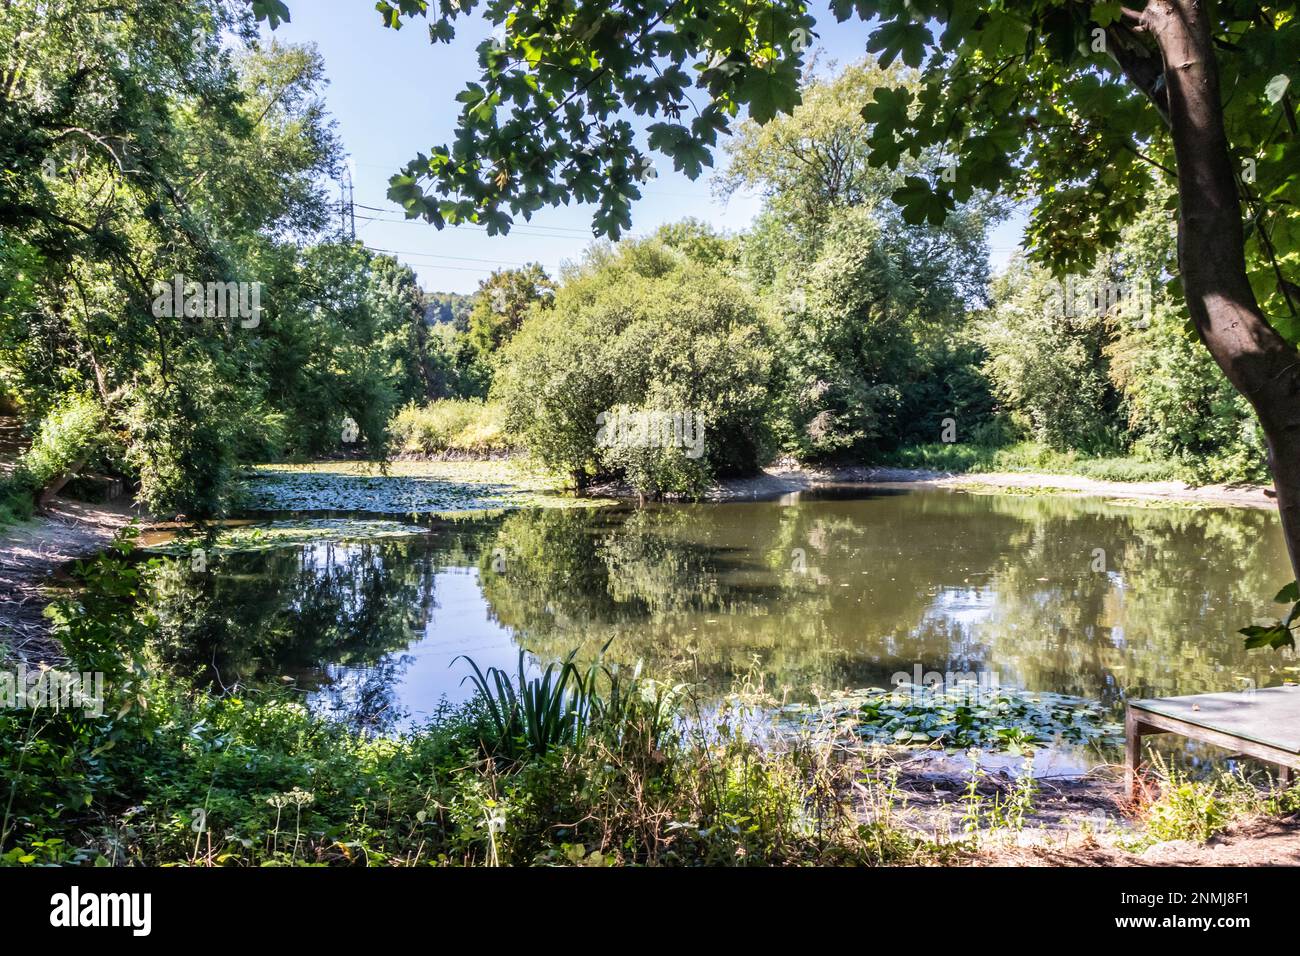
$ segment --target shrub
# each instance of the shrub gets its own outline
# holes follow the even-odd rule
[[[444,399],[421,406],[411,403],[400,410],[389,425],[390,438],[400,453],[430,455],[459,452],[484,454],[508,449],[501,407],[475,399]]]
[[[40,423],[31,446],[17,461],[14,474],[15,483],[34,495],[59,478],[83,467],[87,460],[98,452],[105,439],[103,410],[96,401],[87,395],[73,393],[53,408]]]
[[[1092,453],[1117,450],[1122,444],[1122,419],[1119,413],[1120,395],[1109,380],[1104,352],[1109,336],[1106,316],[1076,303],[1084,294],[1067,300],[1059,290],[1063,287],[1044,270],[1018,260],[995,283],[996,306],[977,328],[977,337],[988,355],[983,367],[993,386],[993,392],[1030,439],[1060,451],[1072,449]]]
[[[751,472],[762,462],[769,447],[767,430],[772,354],[756,302],[738,282],[658,241],[649,240],[595,249],[558,292],[552,309],[535,308],[505,349],[491,394],[505,409],[507,427],[543,465],[569,474],[581,486],[598,477],[624,477],[641,491],[693,493],[715,477]],[[601,416],[617,409],[654,416],[680,416],[693,422],[703,419],[705,437],[701,455],[686,455],[682,444],[604,442]]]

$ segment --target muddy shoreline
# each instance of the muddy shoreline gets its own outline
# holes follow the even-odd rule
[[[29,664],[47,663],[52,665],[63,661],[59,647],[49,636],[49,626],[42,612],[50,599],[49,588],[60,568],[72,561],[90,557],[102,551],[122,528],[143,517],[139,511],[124,504],[97,505],[57,498],[47,513],[0,532],[0,658],[13,657]]]
[[[1180,481],[1142,482],[1106,481],[1079,476],[1029,472],[957,473],[883,467],[852,466],[819,468],[775,464],[756,477],[723,481],[709,490],[703,498],[711,501],[770,500],[805,491],[880,487],[899,488],[950,488],[973,492],[1053,494],[1126,500],[1159,501],[1259,508],[1276,508],[1271,488],[1253,485],[1220,485],[1192,486]]]
[[[881,488],[893,490],[945,488],[975,493],[995,493],[1097,497],[1110,500],[1268,509],[1277,508],[1272,488],[1258,485],[1216,485],[1194,486],[1178,481],[1142,482],[1107,481],[1079,476],[1028,472],[958,473],[886,467],[856,466],[828,467],[768,466],[758,476],[723,480],[710,487],[698,500],[711,502],[776,500],[803,492]],[[636,500],[641,497],[627,485],[617,482],[590,486],[585,492],[586,496]],[[668,495],[666,500],[688,500]]]

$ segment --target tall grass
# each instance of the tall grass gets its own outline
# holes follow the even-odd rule
[[[503,413],[498,406],[475,399],[443,399],[422,406],[411,404],[401,409],[389,423],[389,433],[394,446],[400,453],[430,456],[448,454],[487,455],[509,451],[510,445],[505,429]]]
[[[462,655],[455,660],[464,659],[473,671],[468,679],[473,682],[495,734],[492,747],[499,754],[516,760],[525,753],[541,758],[556,747],[580,742],[590,717],[594,671],[583,674],[574,663],[575,649],[561,663],[548,665],[540,677],[528,678],[526,670],[526,652],[521,648],[518,657],[517,673],[513,678],[500,668],[490,666],[485,673],[472,658]]]

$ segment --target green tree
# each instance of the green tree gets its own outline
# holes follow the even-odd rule
[[[1093,293],[1100,281],[1094,276],[1087,282],[1062,282],[1018,256],[994,283],[995,306],[978,326],[977,337],[987,356],[982,368],[991,381],[998,399],[1020,429],[1034,440],[1059,450],[1077,450],[1095,454],[1121,451],[1121,396],[1112,383],[1105,351],[1112,338],[1107,309],[1095,307]]]
[[[830,78],[810,77],[804,84],[800,106],[762,126],[747,119],[728,148],[732,160],[721,182],[724,193],[742,186],[760,190],[766,204],[755,230],[744,239],[742,256],[747,272],[774,305],[784,377],[777,425],[786,449],[807,459],[851,452],[857,459],[906,440],[936,441],[944,418],[954,416],[966,426],[988,406],[987,392],[976,376],[959,372],[974,356],[965,328],[970,308],[983,300],[988,276],[987,226],[999,212],[985,195],[975,196],[940,225],[906,223],[888,197],[903,183],[903,175],[869,165],[868,131],[859,114],[876,90],[900,80],[900,69],[885,71],[868,62],[850,65]]]
[[[1168,0],[1093,3],[1080,0],[993,0],[956,4],[928,0],[831,0],[835,17],[868,20],[868,47],[886,68],[898,60],[921,71],[920,88],[880,91],[863,113],[872,128],[872,161],[890,167],[935,145],[948,152],[959,176],[946,183],[939,172],[908,177],[895,195],[909,220],[938,222],[978,188],[1038,199],[1028,236],[1032,254],[1062,271],[1086,266],[1151,197],[1156,176],[1177,177],[1181,292],[1199,336],[1227,378],[1251,403],[1262,424],[1293,565],[1300,571],[1300,374],[1294,270],[1300,253],[1300,127],[1293,88],[1300,23],[1295,2]],[[412,214],[439,224],[478,220],[492,231],[508,230],[512,217],[573,198],[599,203],[594,228],[612,236],[624,229],[648,161],[623,110],[664,118],[649,126],[649,148],[667,155],[688,175],[698,175],[742,106],[761,124],[797,104],[799,72],[814,23],[802,1],[743,6],[704,0],[652,0],[634,5],[496,1],[482,5],[489,20],[505,28],[504,42],[480,47],[480,77],[457,96],[463,107],[455,143],[416,158],[392,182],[390,194]],[[424,0],[380,0],[383,23],[396,28],[408,17],[428,17],[433,42],[451,40],[456,19],[475,10],[473,1],[432,7]]]
[[[516,333],[533,303],[549,304],[554,293],[554,284],[541,266],[534,263],[522,268],[495,270],[488,279],[482,281],[475,295],[468,322],[469,342],[485,362],[507,341]]]
[[[535,305],[519,331],[503,349],[491,396],[506,410],[506,425],[542,463],[570,474],[580,486],[602,476],[623,476],[642,493],[698,492],[715,476],[751,472],[764,458],[772,356],[757,302],[740,283],[656,239],[595,247],[557,291],[553,308]],[[639,428],[654,427],[654,433],[623,433],[620,420]],[[660,428],[666,425],[676,429],[670,437]]]

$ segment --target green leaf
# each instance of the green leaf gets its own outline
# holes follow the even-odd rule
[[[712,157],[708,149],[703,145],[684,127],[676,124],[656,123],[647,128],[649,146],[673,158],[675,169],[683,172],[691,179],[698,178],[704,165],[712,165]]]
[[[1274,599],[1275,603],[1286,604],[1292,604],[1300,602],[1300,582],[1292,582],[1282,589]]]
[[[1092,21],[1103,27],[1107,26],[1119,20],[1122,14],[1122,4],[1116,0],[1109,2],[1102,2],[1094,3],[1090,14]]]
[[[265,20],[273,31],[283,22],[291,22],[290,12],[286,4],[280,0],[253,0],[251,8],[256,20],[260,21]]]
[[[791,113],[801,100],[798,76],[792,63],[785,61],[778,61],[766,69],[746,71],[744,82],[739,92],[739,100],[748,103],[750,117],[759,124],[766,123],[780,113]]]
[[[908,121],[912,95],[911,91],[903,87],[895,88],[881,87],[874,90],[874,99],[863,108],[861,114],[866,122],[892,130],[903,128]]]
[[[930,34],[923,25],[915,22],[901,14],[897,19],[884,23],[872,36],[867,45],[868,51],[878,53],[881,67],[888,67],[900,54],[904,63],[914,68],[919,67],[924,59],[926,45],[930,39]]]
[[[1294,639],[1289,629],[1279,623],[1269,626],[1252,626],[1242,629],[1238,632],[1246,637],[1244,645],[1247,650],[1267,647],[1277,650],[1286,647],[1294,647]]]
[[[902,215],[905,222],[916,226],[927,221],[934,225],[941,224],[946,218],[948,213],[955,205],[950,194],[936,192],[924,178],[909,175],[904,181],[904,185],[892,194],[893,201],[903,207]]]
[[[991,57],[1019,54],[1024,50],[1026,37],[1029,31],[1028,25],[1014,17],[994,10],[990,15],[989,21],[981,33],[979,43],[980,50]]]

